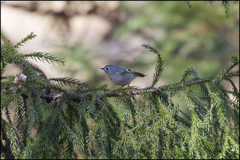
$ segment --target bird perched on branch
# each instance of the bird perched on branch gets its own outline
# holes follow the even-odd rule
[[[103,68],[99,68],[102,69],[103,69],[106,74],[110,80],[118,85],[122,86],[123,88],[125,85],[129,85],[127,86],[129,87],[130,82],[137,77],[143,77],[147,76],[143,74],[133,70],[124,68],[116,65],[107,65]]]

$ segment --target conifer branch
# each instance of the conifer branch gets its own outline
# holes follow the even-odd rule
[[[40,73],[40,76],[43,76],[46,80],[47,78],[47,77],[43,71],[35,64],[31,62],[27,61],[25,62],[29,63],[30,66],[35,70]]]
[[[26,60],[24,60],[21,56],[15,55],[16,56],[6,55],[1,55],[3,56],[7,56],[6,59],[7,63],[12,63],[17,65],[26,69],[29,69],[28,62],[27,64]]]
[[[156,92],[160,92],[166,90],[172,89],[177,87],[179,89],[193,85],[197,84],[201,84],[207,82],[207,80],[200,80],[198,81],[186,83],[177,84],[174,86],[175,85],[170,85],[164,86],[157,88],[143,89],[135,90],[128,92],[128,94],[135,95],[139,95],[144,92],[151,92],[155,93]],[[82,94],[74,94],[65,92],[68,94],[68,98],[75,101],[80,102],[79,99],[80,97],[80,99],[86,97],[86,96],[90,95],[86,93]],[[124,93],[109,92],[104,94],[108,97],[116,97],[124,95],[122,94]],[[43,94],[42,93],[41,98],[46,99],[52,100],[54,99],[53,96],[47,95],[48,94]],[[102,94],[97,94],[96,97],[97,98],[102,96]],[[93,97],[93,95],[91,95],[89,96]]]
[[[10,111],[9,113],[8,105],[5,109],[5,114],[8,120],[8,123],[12,124],[10,116]]]
[[[23,59],[21,55],[20,56],[18,55],[12,56],[8,55],[7,58],[7,62],[10,63],[14,64],[18,66],[23,69],[25,69],[29,71],[29,75],[34,76],[32,77],[37,77],[37,73],[34,71],[40,71],[34,66],[36,65],[30,65],[34,63],[32,63],[30,64],[27,60]]]
[[[5,40],[5,38],[2,32],[1,33],[1,38],[4,42]]]
[[[240,63],[238,57],[235,55],[231,57],[231,59],[232,65],[227,69],[227,73],[228,72],[234,67]]]
[[[13,47],[14,48],[19,48],[17,47],[22,46],[22,43],[26,43],[27,41],[32,39],[36,37],[38,35],[35,35],[32,31],[28,36],[24,38]]]
[[[11,40],[6,40],[6,39],[1,31],[1,51],[2,53],[2,48],[6,48],[4,49],[9,48],[11,48],[10,41]],[[2,41],[3,43],[5,45],[2,45]]]
[[[58,63],[59,64],[64,65],[65,61],[61,58],[55,57],[52,55],[48,53],[37,52],[33,52],[35,53],[27,54],[23,55],[23,57],[30,57],[35,60],[37,61],[37,59],[42,62],[46,61],[47,62],[50,64]]]
[[[71,78],[65,77],[61,78],[51,78],[48,80],[52,81],[50,80],[58,82],[60,85],[67,85],[71,87],[75,87],[82,86],[87,87],[88,85],[87,83],[83,82],[82,82],[79,80]]]
[[[35,64],[24,59],[22,58],[24,57],[20,56],[14,57],[9,55],[7,58],[8,63],[13,63],[19,66],[23,69],[27,69],[28,70],[30,69],[31,74],[34,75],[33,71],[32,73],[31,70],[32,69],[33,69],[41,74],[39,75],[42,76],[46,79],[47,79],[47,77],[43,71]]]
[[[186,78],[190,75],[194,75],[195,76],[194,79],[198,78],[198,72],[192,68],[188,68],[187,72],[186,70],[181,81],[179,82],[181,83],[185,82]]]
[[[143,47],[147,49],[151,52],[156,53],[154,54],[159,54],[157,50],[148,44],[144,44],[146,43],[142,44],[142,48]]]
[[[7,137],[5,126],[5,123],[1,121],[1,133],[2,137],[1,144],[1,153],[4,153],[5,154],[5,158],[8,159],[14,159],[14,157],[11,152],[10,143],[10,141]],[[6,143],[5,148],[2,143],[3,143],[2,140],[5,140],[5,145]]]
[[[228,17],[229,13],[229,2],[227,1],[221,1],[222,5],[225,9],[226,17]]]
[[[156,49],[151,46],[148,44],[142,44],[143,47],[149,50],[149,51],[154,53],[158,55],[157,62],[155,69],[155,73],[154,74],[152,83],[151,87],[152,87],[157,83],[161,76],[163,71],[164,66],[163,65],[163,61],[161,56]]]
[[[50,83],[48,82],[50,81],[47,80],[43,81],[39,83],[36,82],[34,83],[39,85],[40,86],[36,88],[41,89],[47,89],[47,90],[51,89],[62,92],[66,92],[66,90],[61,88],[60,86],[55,84]],[[31,86],[26,86],[29,87]],[[32,86],[32,83],[31,84]]]

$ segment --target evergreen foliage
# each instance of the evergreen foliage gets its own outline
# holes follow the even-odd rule
[[[77,158],[76,150],[85,158],[158,158],[162,159],[175,158],[223,158],[234,159],[239,158],[239,92],[232,80],[235,77],[239,77],[239,71],[232,71],[233,67],[239,65],[239,60],[237,56],[233,56],[230,63],[225,68],[215,75],[205,78],[200,78],[197,71],[192,68],[187,70],[184,74],[182,80],[178,83],[161,86],[154,88],[163,71],[163,61],[158,51],[148,44],[141,45],[158,56],[153,81],[151,87],[143,89],[132,86],[128,88],[109,89],[104,85],[94,88],[78,80],[66,77],[48,79],[42,70],[35,64],[29,62],[25,59],[29,57],[50,63],[64,64],[64,60],[48,53],[38,52],[27,54],[17,53],[14,49],[36,36],[32,33],[14,47],[1,35],[2,40],[1,49],[1,112],[6,114],[7,120],[1,118],[1,155],[5,158],[22,158],[27,159],[34,158]],[[25,84],[14,80],[14,76],[3,77],[5,66],[12,63],[23,69],[23,74],[27,76]],[[109,97],[114,97],[116,103],[123,111],[123,116],[119,117],[109,100]],[[8,108],[10,103],[15,103],[14,116],[14,122],[11,121]],[[232,85],[233,90],[227,90],[220,82],[227,81]],[[190,115],[180,109],[180,103],[185,103],[189,109]],[[201,95],[197,95],[191,86],[197,85],[201,90]],[[178,93],[182,94],[179,100],[175,105],[172,99]],[[71,87],[75,90],[69,91],[62,88],[63,84]],[[37,134],[33,136],[32,129],[37,129]],[[14,94],[13,90],[15,86],[19,86]],[[186,80],[190,76],[194,76],[191,80]],[[232,94],[233,100],[228,96]]]
[[[153,47],[148,44],[143,44],[142,46],[149,50],[149,51],[154,53],[158,55],[157,64],[155,70],[156,71],[153,78],[152,87],[157,83],[160,78],[161,75],[163,71],[163,62],[161,57],[157,50],[153,48]]]
[[[224,7],[226,16],[227,18],[229,15],[229,10],[230,2],[234,2],[236,4],[239,2],[237,1],[226,1],[222,0],[221,3],[222,6]],[[190,9],[192,7],[190,3],[190,1],[185,1],[189,7]],[[214,3],[214,1],[209,1],[210,3]]]

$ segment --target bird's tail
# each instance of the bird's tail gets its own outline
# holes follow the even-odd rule
[[[141,73],[135,71],[134,74],[139,77],[143,77],[148,76]]]

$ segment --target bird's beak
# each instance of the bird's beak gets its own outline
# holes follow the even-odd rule
[[[104,70],[104,68],[99,68],[102,69]]]

